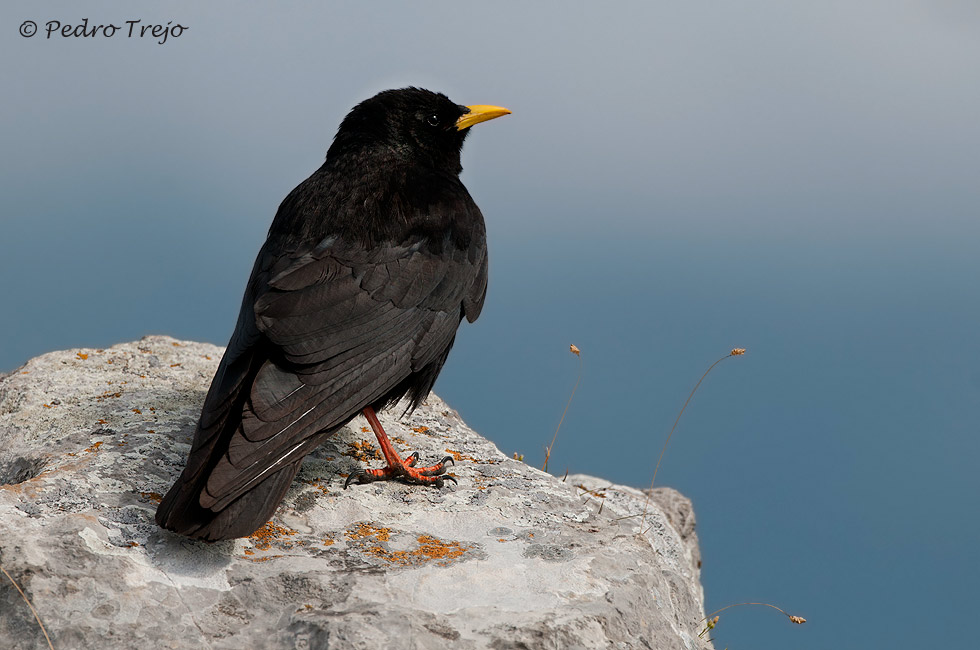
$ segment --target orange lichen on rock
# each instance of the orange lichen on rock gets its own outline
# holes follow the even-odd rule
[[[78,354],[77,352],[77,358],[81,360],[85,360],[88,358],[88,354],[83,353],[79,352]]]
[[[268,550],[274,542],[281,546],[284,545],[288,547],[293,545],[287,538],[296,534],[296,531],[276,524],[270,521],[250,536],[248,538],[256,549],[261,550]]]
[[[412,430],[417,433],[423,433],[428,432],[429,428],[424,426],[421,426],[417,427],[413,427]]]
[[[97,441],[83,451],[91,453],[98,451],[101,446],[103,445],[103,441]]]
[[[418,536],[417,540],[420,546],[416,553],[431,560],[442,560],[436,563],[443,566],[447,565],[449,560],[453,560],[462,556],[470,547],[464,546],[457,541],[446,542],[425,534]]]
[[[363,553],[388,563],[400,566],[418,566],[434,562],[440,566],[446,566],[463,555],[472,548],[457,541],[445,541],[426,534],[418,535],[415,540],[419,546],[412,550],[392,550],[387,546],[393,535],[391,529],[377,527],[367,523],[359,523],[346,531],[347,539]]]
[[[329,494],[329,488],[322,483],[320,479],[300,479],[301,483],[311,486],[323,494]]]
[[[379,450],[371,443],[367,441],[359,441],[361,442],[348,443],[349,451],[349,456],[351,456],[359,461],[364,462],[370,459],[376,459],[380,460],[382,457]]]
[[[470,455],[461,453],[461,452],[446,448],[445,451],[454,458],[455,461],[466,461],[473,462],[477,463],[482,462],[492,463],[497,461],[480,461],[476,458]]]
[[[140,492],[141,497],[145,499],[156,503],[160,503],[163,497],[160,493],[154,492]]]
[[[347,530],[345,534],[351,540],[361,540],[369,537],[373,537],[379,541],[385,542],[389,541],[391,530],[388,528],[375,527],[370,524],[361,522],[352,528]]]
[[[456,541],[446,542],[425,534],[417,536],[418,548],[410,551],[393,551],[378,545],[365,549],[368,554],[390,563],[404,566],[425,564],[434,561],[440,566],[446,566],[452,561],[462,556],[470,547],[463,545]]]

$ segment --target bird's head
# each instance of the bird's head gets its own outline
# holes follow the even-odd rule
[[[442,169],[448,169],[459,174],[461,146],[472,125],[510,113],[509,109],[485,105],[462,106],[453,102],[443,94],[417,88],[405,88],[384,91],[354,107],[341,124],[327,155],[327,162],[341,157],[366,152],[374,152],[401,157]]]

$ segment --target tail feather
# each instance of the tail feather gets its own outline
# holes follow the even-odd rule
[[[183,535],[208,541],[215,541],[248,536],[265,524],[273,515],[301,466],[301,459],[280,469],[221,510],[216,511],[202,507],[199,500],[207,481],[207,475],[185,483],[182,476],[171,488],[159,506],[156,515],[156,522],[162,527]]]

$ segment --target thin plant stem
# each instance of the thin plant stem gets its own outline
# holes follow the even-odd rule
[[[578,357],[579,361],[579,373],[568,401],[559,422],[550,445],[546,449],[546,455],[543,466],[543,471],[547,472],[549,460],[559,431],[582,377],[583,371],[583,361],[579,349],[574,344],[570,346],[570,351]]]
[[[41,621],[37,612],[27,596],[22,590],[18,584],[6,570],[6,569],[0,566],[0,570],[7,577],[17,590],[33,614],[45,638],[50,649],[53,650],[53,646],[42,622]]]
[[[730,353],[715,361],[705,372],[692,390],[677,416],[673,425],[661,450],[658,458],[650,485],[648,497],[645,503],[644,509],[641,520],[641,527],[645,519],[656,478],[663,458],[672,436],[683,414],[700,386],[709,373],[721,362],[731,357],[744,355],[745,348],[733,348]]]
[[[802,624],[806,622],[806,619],[800,616],[792,615],[773,604],[761,602],[744,602],[729,605],[714,611],[699,621],[700,622],[708,621],[720,613],[730,608],[751,605],[763,606],[775,609],[787,617],[792,622],[796,624]],[[712,625],[706,629],[711,629]]]

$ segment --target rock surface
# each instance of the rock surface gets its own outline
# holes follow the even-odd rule
[[[40,356],[0,380],[0,564],[27,593],[58,650],[77,648],[604,648],[711,649],[698,635],[704,613],[691,502],[672,490],[659,489],[649,503],[644,493],[586,476],[570,476],[565,482],[501,454],[494,445],[467,428],[455,412],[435,396],[403,421],[386,413],[382,418],[398,447],[421,452],[423,461],[453,455],[459,486],[439,489],[385,482],[342,489],[344,478],[363,459],[380,467],[373,436],[358,419],[309,457],[273,521],[250,538],[212,544],[192,541],[159,529],[152,520],[156,505],[182,467],[202,401],[223,349],[156,336],[104,350],[70,350]],[[28,607],[7,578],[0,574],[0,647],[18,650],[49,647]]]

